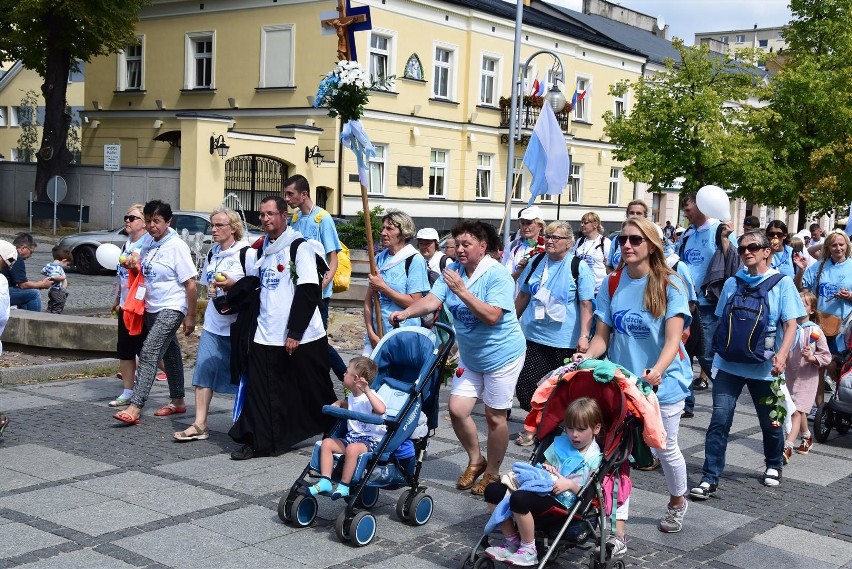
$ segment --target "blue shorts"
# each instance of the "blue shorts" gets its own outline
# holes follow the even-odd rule
[[[363,435],[348,433],[341,440],[344,446],[355,443],[363,443],[367,448],[367,452],[373,452],[378,445],[379,440],[369,435]]]

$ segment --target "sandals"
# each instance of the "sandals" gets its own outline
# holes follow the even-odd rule
[[[518,445],[523,447],[528,446],[532,446],[535,442],[535,433],[529,431],[523,430],[518,435],[514,442]]]
[[[174,440],[182,442],[196,440],[205,440],[209,438],[209,430],[207,429],[202,430],[197,424],[193,423],[190,427],[183,431],[173,433]],[[190,429],[194,430],[195,434],[187,434],[186,431]]]
[[[478,483],[470,490],[473,495],[482,496],[487,486],[493,482],[499,482],[500,480],[499,475],[488,474],[484,474]]]
[[[487,467],[487,461],[484,457],[479,464],[469,464],[457,481],[456,487],[461,490],[466,490],[471,489],[479,476],[484,472]]]
[[[185,413],[188,409],[184,406],[177,406],[172,403],[168,403],[155,411],[153,414],[156,416],[169,416],[169,415]]]
[[[118,407],[129,406],[131,402],[130,398],[126,398],[119,396],[114,400],[109,402],[107,406],[114,407]]]
[[[123,410],[112,416],[119,421],[128,425],[140,425],[140,418],[136,418],[127,411]]]
[[[780,486],[782,479],[782,475],[781,468],[766,468],[763,474],[762,485],[770,487],[776,487]]]
[[[2,414],[0,414],[0,436],[1,436],[8,425],[10,421],[8,417]]]

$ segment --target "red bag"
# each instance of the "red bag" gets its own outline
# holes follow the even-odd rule
[[[144,280],[141,272],[133,273],[131,272],[128,278],[128,293],[125,302],[122,306],[123,316],[123,322],[130,336],[141,335],[143,328],[145,309],[145,302],[136,298],[138,287],[142,284]]]

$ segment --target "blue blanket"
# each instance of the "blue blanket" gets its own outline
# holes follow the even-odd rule
[[[527,463],[521,462],[514,462],[513,467],[519,487],[518,490],[523,490],[533,492],[544,495],[551,494],[554,483],[550,473],[545,470],[540,466],[533,466]],[[509,500],[510,496],[508,493],[495,508],[485,527],[485,534],[490,533],[495,530],[500,523],[511,517],[511,511],[509,505]]]

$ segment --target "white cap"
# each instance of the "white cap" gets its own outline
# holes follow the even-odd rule
[[[684,233],[686,229],[683,227],[677,227],[675,230],[675,234],[682,234]]]
[[[529,206],[520,212],[519,219],[527,220],[544,219],[543,211],[537,206]]]
[[[18,254],[16,247],[9,242],[4,240],[0,240],[0,257],[10,265],[17,260]]]
[[[423,228],[417,232],[415,237],[416,239],[429,240],[439,241],[440,240],[439,236],[437,232],[434,228]]]

